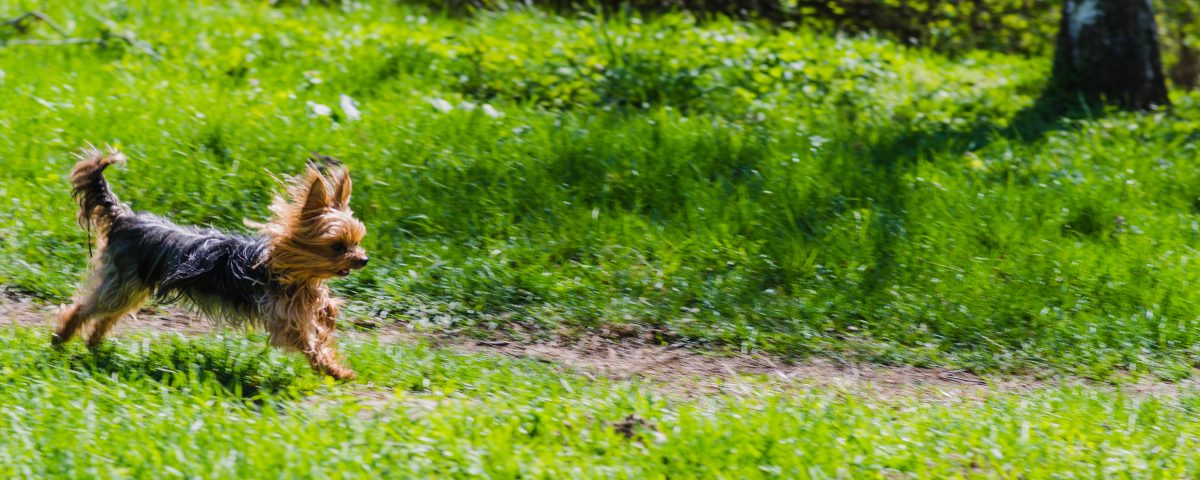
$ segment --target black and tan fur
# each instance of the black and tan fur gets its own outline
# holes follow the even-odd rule
[[[133,211],[119,201],[102,173],[107,166],[124,161],[124,156],[114,150],[104,152],[91,148],[85,150],[70,174],[73,195],[79,206],[78,223],[94,235],[96,248],[88,278],[73,304],[62,311],[53,344],[67,342],[88,324],[92,325],[87,345],[95,347],[118,320],[131,313],[152,296],[161,303],[184,301],[214,320],[238,326],[253,325],[267,330],[273,345],[302,352],[315,370],[343,380],[354,377],[354,373],[339,363],[333,341],[340,300],[334,299],[324,281],[366,266],[367,256],[360,244],[366,230],[349,209],[351,182],[347,167],[328,157],[311,160],[304,175],[290,179],[286,196],[277,196],[271,207],[272,219],[258,226],[261,233],[255,236],[180,225],[150,213]]]

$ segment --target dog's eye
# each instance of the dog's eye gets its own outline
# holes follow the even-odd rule
[[[335,253],[340,254],[347,252],[347,245],[343,242],[339,242],[332,245],[332,248]]]

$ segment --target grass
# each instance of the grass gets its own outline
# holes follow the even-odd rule
[[[1099,378],[1128,369],[1171,378],[1188,375],[1200,356],[1200,295],[1194,285],[1200,179],[1191,169],[1200,114],[1199,98],[1176,92],[1171,113],[1049,119],[1030,113],[1049,70],[1049,60],[968,51],[952,58],[870,37],[847,38],[719,20],[699,24],[690,17],[561,18],[533,10],[485,13],[471,19],[445,18],[391,2],[346,3],[340,7],[280,6],[251,1],[10,2],[0,8],[1,17],[38,7],[82,38],[135,31],[163,60],[124,44],[0,47],[0,158],[7,172],[0,180],[0,283],[58,301],[70,295],[88,252],[63,179],[73,150],[87,141],[122,145],[133,161],[110,177],[125,202],[185,222],[239,229],[243,218],[260,218],[275,184],[269,175],[296,171],[308,151],[341,156],[356,172],[355,210],[368,223],[372,268],[336,286],[380,317],[480,335],[588,335],[614,324],[633,324],[657,340],[796,355],[848,355],[884,363],[961,365],[978,370],[1060,369]],[[27,32],[0,30],[0,41],[57,38],[42,24]]]
[[[291,478],[295,477],[370,478],[484,477],[495,478],[939,478],[984,477],[1059,478],[1066,473],[1094,477],[1181,478],[1200,472],[1194,452],[1200,442],[1199,397],[1154,398],[1109,391],[1052,388],[1015,394],[993,393],[980,400],[936,402],[911,398],[883,398],[857,392],[749,389],[750,394],[685,400],[660,394],[653,384],[592,380],[538,362],[458,355],[424,345],[384,344],[369,340],[347,341],[348,358],[365,378],[355,385],[325,384],[308,372],[300,358],[263,352],[261,342],[240,338],[153,339],[123,338],[95,357],[76,344],[61,354],[45,346],[44,332],[9,327],[0,331],[0,433],[0,474],[7,478]]]
[[[355,171],[354,209],[368,225],[372,267],[333,286],[352,302],[349,313],[470,335],[536,338],[635,332],[654,341],[923,366],[939,364],[1000,372],[1047,368],[1106,380],[1127,372],[1172,380],[1191,376],[1200,357],[1200,292],[1193,288],[1200,227],[1200,177],[1195,168],[1200,97],[1172,91],[1174,109],[1144,116],[1098,111],[1062,118],[1047,117],[1037,104],[1049,60],[964,51],[950,57],[881,40],[677,15],[564,18],[525,8],[452,19],[391,1],[339,2],[327,7],[242,0],[87,2],[0,1],[0,19],[40,9],[75,37],[107,38],[133,31],[155,54],[115,40],[101,45],[42,46],[19,44],[60,38],[45,24],[23,31],[0,26],[0,287],[56,301],[69,297],[87,258],[87,238],[77,227],[64,176],[83,142],[120,144],[132,161],[109,176],[122,200],[180,221],[240,230],[242,218],[262,218],[276,175],[296,171],[311,150],[342,157]],[[46,347],[46,332],[6,327],[0,337],[0,478],[514,477],[727,478],[1191,477],[1199,475],[1200,397],[1124,394],[1119,388],[1049,387],[958,401],[750,385],[749,394],[676,398],[652,383],[589,379],[549,364],[454,354],[434,347],[350,339],[343,348],[361,380],[337,385],[314,376],[299,358],[266,348],[260,337],[123,337],[93,355],[75,343],[60,353]]]

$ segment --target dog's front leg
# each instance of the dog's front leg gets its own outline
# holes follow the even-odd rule
[[[319,341],[313,341],[305,351],[305,356],[314,370],[331,376],[338,380],[350,380],[356,378],[356,373],[352,370],[340,364],[337,359],[337,355],[331,343],[323,343]]]
[[[333,341],[333,335],[337,310],[336,306],[322,308],[312,317],[303,321],[297,322],[286,319],[278,319],[271,323],[271,341],[275,346],[301,351],[314,371],[331,376],[339,380],[347,380],[355,378],[355,372],[339,363]]]
[[[330,300],[318,313],[314,330],[311,335],[305,350],[310,363],[314,368],[339,380],[348,380],[356,377],[355,372],[339,363],[333,336],[336,331],[336,321],[338,314],[338,301]]]

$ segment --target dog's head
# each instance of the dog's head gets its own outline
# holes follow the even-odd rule
[[[330,157],[318,156],[309,161],[304,174],[288,179],[286,195],[277,196],[271,207],[273,217],[267,224],[259,226],[269,238],[270,252],[266,261],[269,268],[291,282],[305,282],[349,275],[351,271],[367,266],[368,257],[361,243],[366,231],[362,222],[355,218],[349,206],[352,184],[348,168],[340,162]]]

